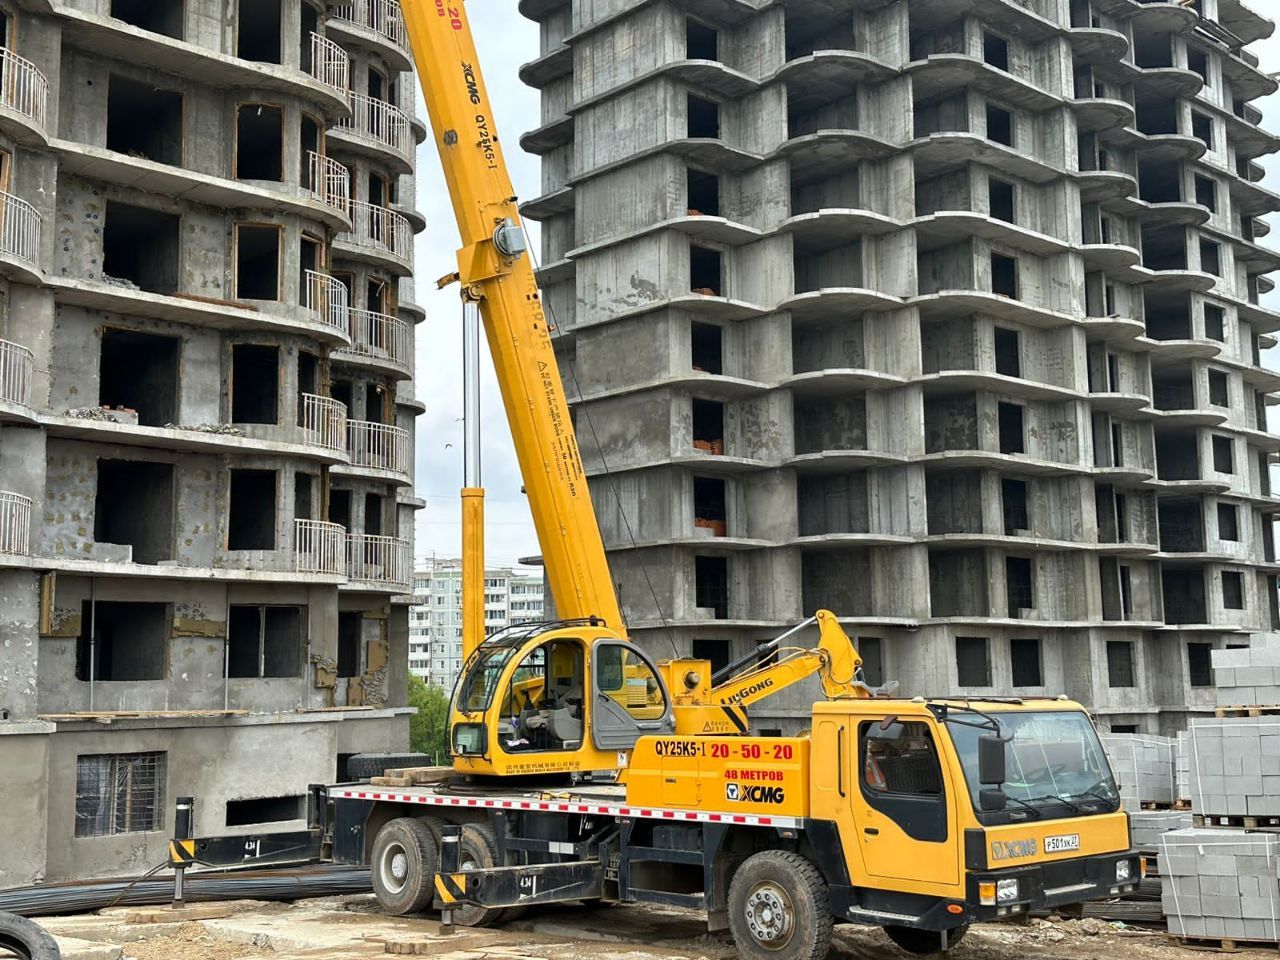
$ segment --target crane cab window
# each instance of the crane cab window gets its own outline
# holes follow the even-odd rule
[[[509,689],[501,692],[503,706],[498,728],[500,745],[508,753],[575,750],[581,747],[583,734],[584,660],[582,645],[577,640],[565,639],[541,644],[527,654],[514,671]]]
[[[920,722],[894,723],[880,723],[863,724],[862,737],[864,748],[863,776],[866,789],[873,793],[935,797],[944,794],[941,769],[935,743],[928,727]]]
[[[639,656],[635,651],[621,645],[609,644],[599,648],[596,653],[595,675],[599,694],[610,699],[635,720],[659,720],[666,714],[666,704],[662,686],[653,667]]]

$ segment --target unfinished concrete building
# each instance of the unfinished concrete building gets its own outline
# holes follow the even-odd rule
[[[305,815],[306,785],[341,777],[346,754],[404,748],[407,621],[413,510],[413,330],[423,316],[411,288],[413,234],[425,226],[414,206],[414,152],[427,131],[413,116],[413,64],[395,0],[81,0],[0,2],[0,599],[0,794],[11,829],[0,840],[0,885],[139,872],[164,860],[175,796],[196,797],[196,830],[203,834],[285,825]]]
[[[1071,694],[1117,731],[1169,731],[1214,703],[1209,651],[1276,624],[1277,601],[1268,459],[1279,443],[1266,426],[1266,406],[1280,379],[1259,364],[1280,317],[1259,302],[1278,257],[1257,244],[1280,197],[1262,186],[1259,158],[1280,146],[1249,102],[1276,89],[1247,47],[1274,27],[1239,0],[786,0],[521,0],[521,12],[542,24],[542,54],[521,75],[542,92],[542,123],[521,141],[542,159],[542,194],[524,206],[544,226],[541,278],[558,333],[579,436],[630,627],[659,656],[693,653],[721,664],[822,606],[838,612],[857,639],[872,683],[896,680],[911,694]],[[759,729],[795,730],[813,690],[753,707]]]

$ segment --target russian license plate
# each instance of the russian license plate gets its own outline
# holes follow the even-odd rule
[[[1043,847],[1044,853],[1055,853],[1071,851],[1078,851],[1080,847],[1080,834],[1051,836],[1045,838]]]

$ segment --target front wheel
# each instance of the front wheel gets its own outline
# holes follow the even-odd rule
[[[945,932],[931,931],[899,926],[887,926],[883,928],[888,937],[904,952],[918,956],[928,956],[944,953],[958,945],[970,928],[967,924]]]
[[[397,818],[385,823],[375,837],[371,861],[371,880],[376,897],[386,913],[397,916],[421,911],[430,905],[434,896],[434,884],[439,862],[438,841],[426,821],[414,818]]]
[[[729,887],[729,926],[738,951],[745,960],[824,960],[830,949],[833,924],[826,883],[814,865],[802,856],[789,851],[769,850],[751,856],[736,871]]]

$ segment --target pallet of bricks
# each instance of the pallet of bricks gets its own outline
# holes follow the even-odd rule
[[[1173,738],[1142,734],[1106,734],[1101,739],[1112,766],[1124,809],[1130,814],[1131,836],[1134,847],[1151,856],[1158,853],[1161,835],[1168,831],[1191,826],[1191,816],[1176,789],[1177,745]]]
[[[1170,932],[1189,941],[1231,949],[1244,944],[1280,944],[1280,711],[1267,705],[1280,703],[1280,635],[1257,635],[1249,648],[1213,651],[1218,710],[1216,718],[1192,720],[1182,742],[1185,755],[1185,784],[1191,800],[1193,826],[1165,834],[1161,840],[1160,867],[1163,886],[1162,900]]]

